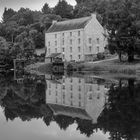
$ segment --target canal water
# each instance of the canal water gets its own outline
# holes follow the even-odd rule
[[[133,140],[140,139],[140,81],[133,79],[126,79],[122,78],[112,79],[104,79],[98,76],[79,75],[48,75],[50,74],[42,75],[29,74],[20,75],[20,76],[11,74],[9,75],[0,75],[0,140],[60,140],[58,139],[67,140],[122,140],[124,139],[129,140]]]

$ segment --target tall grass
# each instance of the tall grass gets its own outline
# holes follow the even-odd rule
[[[135,65],[131,64],[119,63],[114,62],[116,61],[111,61],[109,62],[103,62],[94,64],[90,63],[85,63],[81,64],[78,66],[81,72],[82,71],[94,71],[103,72],[103,71],[111,73],[115,73],[118,74],[116,73],[131,74],[136,74],[137,70],[137,67]]]

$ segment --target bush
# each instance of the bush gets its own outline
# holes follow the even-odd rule
[[[100,60],[105,59],[105,55],[102,53],[98,53],[97,56],[98,59]]]

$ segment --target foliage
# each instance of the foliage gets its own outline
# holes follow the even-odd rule
[[[4,10],[3,17],[3,21],[4,23],[10,20],[10,18],[14,15],[15,15],[16,12],[12,9],[10,7],[9,9],[5,8]]]
[[[52,12],[52,11],[48,4],[46,3],[45,3],[42,9],[42,13],[45,14],[51,14]]]
[[[140,101],[139,91],[140,89],[140,84],[135,82],[134,79],[125,80],[121,79],[120,80],[118,85],[112,84],[108,93],[108,101],[106,104],[105,108],[102,113],[98,119],[98,124],[99,128],[103,130],[105,133],[108,132],[110,133],[110,139],[120,140],[121,139],[139,139],[140,123],[140,118],[139,120],[140,114],[140,107],[139,109]]]
[[[127,53],[129,62],[133,61],[135,52],[136,53],[139,54],[140,52],[137,52],[135,48],[136,44],[136,42],[139,38],[138,33],[139,35],[139,31],[137,27],[137,23],[139,23],[140,17],[137,13],[139,13],[140,11],[140,7],[137,6],[140,5],[140,3],[137,2],[139,1],[133,0],[121,0],[123,1],[117,0],[119,1],[114,1],[109,3],[109,5],[106,10],[106,12],[104,16],[105,19],[104,19],[106,27],[107,28],[109,37],[108,36],[109,48],[110,52],[113,53],[117,52],[118,54],[122,53],[120,52]]]
[[[68,19],[73,18],[73,7],[70,5],[64,0],[59,0],[59,1],[56,6],[55,6],[53,10],[54,14],[59,15],[63,18],[70,18]]]

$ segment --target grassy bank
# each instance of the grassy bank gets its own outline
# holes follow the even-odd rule
[[[135,61],[134,63],[130,63],[124,62],[120,63],[119,60],[110,60],[112,61],[101,62],[93,64],[94,63],[83,63],[78,65],[78,69],[80,69],[80,71],[91,72],[95,71],[98,72],[107,72],[115,74],[120,74],[118,73],[132,75],[136,74],[140,72],[140,61]]]

